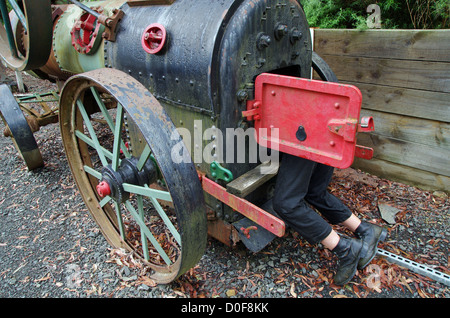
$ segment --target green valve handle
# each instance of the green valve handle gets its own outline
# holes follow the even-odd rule
[[[229,182],[233,180],[233,175],[231,171],[223,167],[216,161],[215,161],[211,163],[210,168],[212,177],[217,180],[223,180],[227,182]]]

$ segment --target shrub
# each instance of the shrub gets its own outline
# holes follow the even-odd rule
[[[415,29],[450,28],[449,16],[450,10],[450,2],[447,0],[364,0],[360,1],[340,0],[300,0],[303,6],[311,27],[328,28],[354,28],[363,29],[367,28],[367,20],[370,14],[367,11],[367,7],[371,4],[376,4],[380,7],[381,11],[382,28],[389,29],[394,29],[398,28],[407,29]]]

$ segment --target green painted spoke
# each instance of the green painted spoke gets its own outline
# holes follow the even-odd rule
[[[118,222],[120,232],[122,240],[126,241],[125,240],[125,234],[123,222],[121,210],[120,205],[118,202],[114,201],[115,208]]]
[[[106,196],[105,198],[100,201],[100,203],[99,203],[102,208],[112,200],[113,199],[109,196]]]
[[[90,121],[90,119],[84,107],[84,106],[80,100],[77,100],[77,105],[84,120],[84,122],[88,130],[92,140],[94,144],[94,148],[96,149],[101,161],[103,165],[103,166],[107,166],[108,164],[107,160],[104,154],[101,146],[95,133],[95,131]]]
[[[94,141],[81,132],[77,130],[75,131],[75,135],[87,144],[92,147],[95,148],[95,144]],[[100,147],[102,152],[104,156],[111,160],[112,160],[113,156],[113,154],[109,151],[102,147]]]
[[[150,257],[149,256],[148,244],[147,237],[144,232],[141,231],[141,240],[144,256],[145,260],[148,261],[149,261]],[[141,222],[144,222],[144,214],[143,197],[140,195],[138,195],[137,198],[138,206],[138,210]]]
[[[142,195],[151,198],[172,202],[172,200],[171,196],[169,192],[165,191],[158,190],[147,187],[138,186],[125,183],[123,184],[122,185],[124,190],[127,192],[139,195]]]
[[[147,161],[150,157],[151,153],[151,151],[148,145],[146,145],[137,164],[137,168],[140,172],[141,171]]]
[[[172,262],[170,260],[168,256],[154,237],[152,233],[141,219],[139,215],[129,201],[126,201],[125,204],[128,210],[132,215],[135,220],[138,224],[140,226],[141,232],[144,232],[148,239],[158,252],[163,259],[167,265],[171,265]]]
[[[180,235],[168,217],[166,213],[161,206],[157,200],[153,198],[150,198],[151,201],[154,207],[168,228],[179,245],[181,246],[181,240]]]
[[[104,116],[107,123],[111,130],[111,131],[115,131],[115,125],[112,118],[109,113],[100,96],[96,89],[93,87],[91,87],[91,91],[101,111]],[[121,148],[126,158],[130,158],[131,156],[122,139],[121,141]]]
[[[28,28],[27,21],[22,11],[19,6],[15,0],[9,0],[9,2],[11,6],[15,12],[25,31],[28,32]]]
[[[97,103],[97,104],[102,112],[110,128],[114,131],[114,124],[112,119],[110,115],[97,90],[93,87],[91,87],[91,91]]]
[[[84,171],[89,174],[96,178],[96,179],[101,180],[102,178],[102,174],[99,172],[90,167],[85,165],[84,167]]]
[[[14,36],[14,35],[9,17],[8,11],[5,0],[1,0],[0,3],[0,7],[3,20],[6,33],[11,53],[11,54],[14,58],[18,58],[18,54],[16,46],[16,42]]]
[[[121,130],[123,122],[123,109],[122,105],[119,104],[117,108],[116,127],[115,125],[114,135],[113,152],[112,167],[114,171],[118,171],[117,170],[119,166],[120,147],[122,139],[121,136]]]

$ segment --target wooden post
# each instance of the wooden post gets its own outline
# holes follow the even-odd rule
[[[0,83],[4,83],[6,80],[6,68],[0,60]]]
[[[18,91],[21,93],[25,93],[25,89],[23,80],[22,73],[18,71],[15,72],[16,78],[18,89]]]

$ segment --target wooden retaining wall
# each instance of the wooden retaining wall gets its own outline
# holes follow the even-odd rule
[[[373,116],[375,120],[376,133],[359,135],[359,144],[372,147],[375,151],[375,158],[371,161],[356,159],[354,167],[381,177],[431,190],[450,191],[450,30],[369,30],[365,31],[314,29],[314,49],[332,68],[341,82],[357,86],[364,93],[362,116]]]

